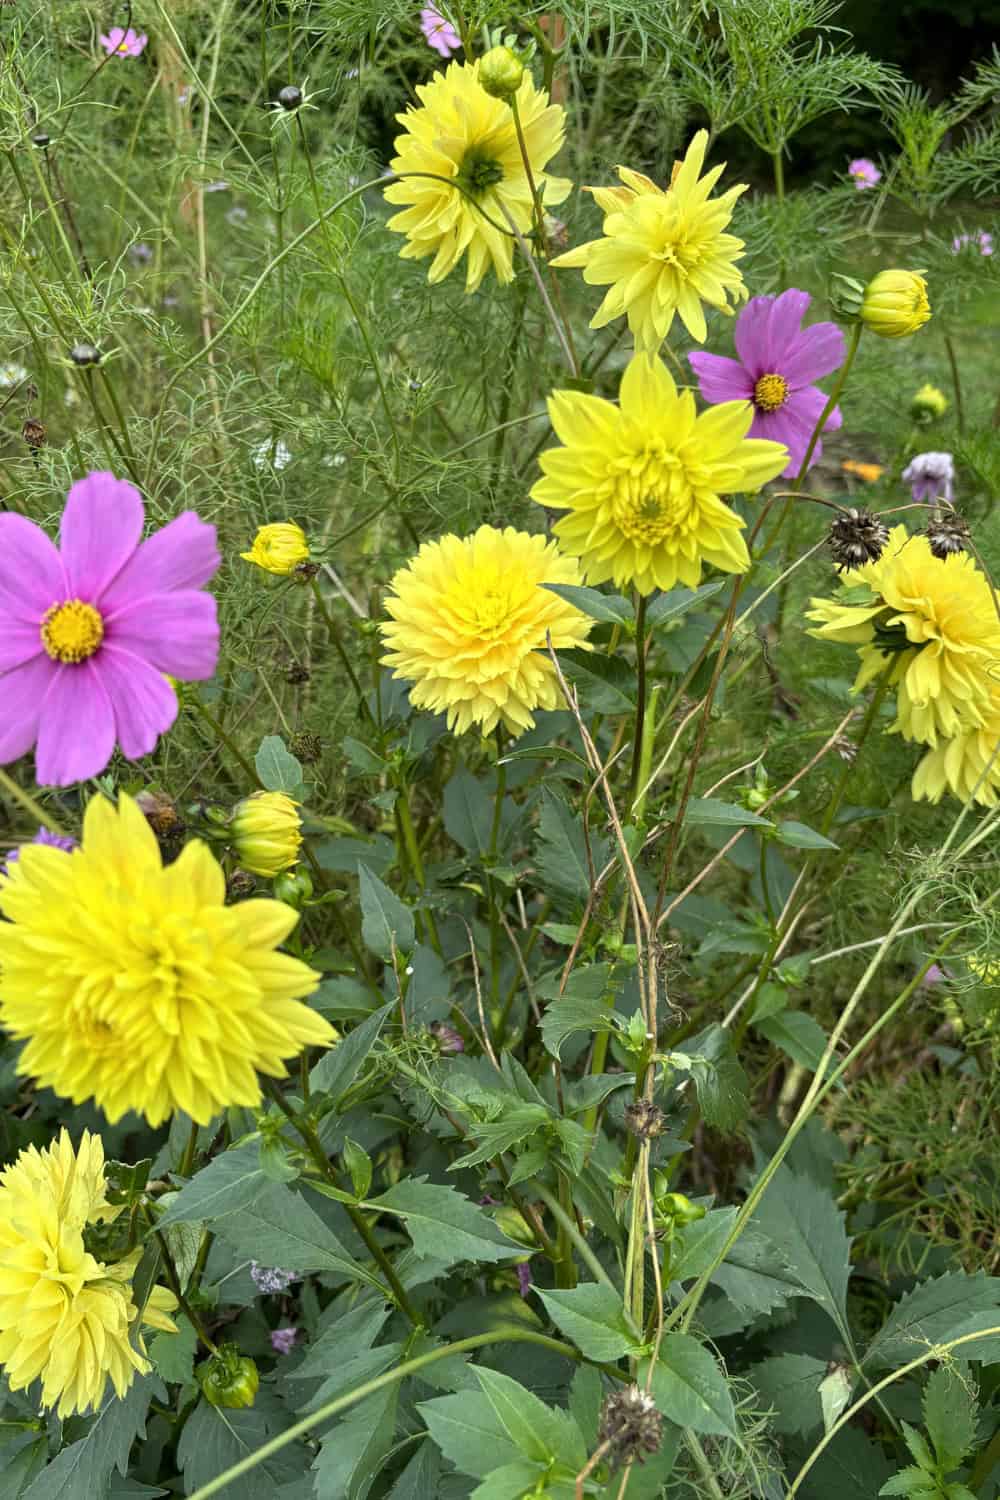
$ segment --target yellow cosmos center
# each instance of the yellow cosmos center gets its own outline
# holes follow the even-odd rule
[[[615,485],[612,507],[615,524],[627,539],[640,545],[654,546],[683,523],[690,495],[690,485],[684,466],[678,457],[668,450],[657,448],[620,460],[616,466],[620,471]]]
[[[754,389],[753,403],[763,412],[772,412],[781,408],[789,398],[790,392],[788,383],[784,377],[776,373],[766,373],[757,380]]]
[[[66,663],[78,663],[92,656],[101,645],[104,635],[104,622],[98,610],[91,605],[75,598],[60,605],[53,605],[43,616],[40,633],[43,646],[50,659]]]

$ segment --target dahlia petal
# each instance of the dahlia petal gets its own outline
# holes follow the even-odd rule
[[[123,754],[130,760],[138,759],[154,750],[160,736],[169,729],[177,717],[178,703],[175,690],[162,673],[141,657],[119,647],[106,645],[97,659],[99,674],[114,711],[115,732]]]
[[[844,334],[838,326],[830,322],[821,322],[802,330],[781,356],[781,362],[776,368],[786,379],[794,392],[829,374],[843,363],[846,350]]]
[[[0,678],[3,712],[0,716],[0,764],[6,764],[23,756],[37,740],[39,716],[47,693],[58,672],[57,665],[45,655],[40,655],[7,672]]]
[[[72,485],[69,491],[60,527],[62,557],[71,593],[87,601],[98,601],[135,551],[142,535],[144,512],[141,496],[134,486],[106,471],[94,471]]]
[[[736,360],[702,351],[693,351],[686,356],[698,379],[700,392],[703,400],[715,404],[737,400],[749,400],[753,397],[754,383],[745,368]]]
[[[68,786],[100,774],[108,764],[115,746],[115,726],[112,705],[93,658],[78,664],[60,664],[40,708],[35,773],[41,785]]]
[[[38,625],[41,616],[53,603],[65,598],[67,585],[63,564],[57,549],[41,529],[21,515],[6,513],[0,515],[0,610],[6,618]]]
[[[104,593],[101,601],[103,610],[110,615],[137,599],[146,599],[153,595],[175,590],[200,588],[210,580],[222,562],[217,546],[216,527],[201,520],[193,511],[186,511],[141,543]]]
[[[147,662],[158,671],[185,680],[206,680],[214,674],[218,658],[219,636],[216,600],[203,590],[178,589],[152,598],[135,599],[105,618],[105,645],[123,650]]]

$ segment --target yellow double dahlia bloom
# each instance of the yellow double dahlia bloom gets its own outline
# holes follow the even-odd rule
[[[819,622],[812,635],[858,646],[861,665],[854,687],[857,692],[892,664],[890,681],[897,686],[897,719],[893,727],[906,737],[937,749],[939,742],[987,725],[1000,668],[1000,621],[992,588],[971,557],[964,553],[935,558],[925,536],[909,535],[902,525],[892,528],[888,544],[879,560],[842,576],[848,590],[864,583],[871,591],[871,600],[847,604],[834,599],[812,599],[808,618]]]
[[[733,206],[748,185],[738,184],[713,200],[709,195],[725,168],[724,162],[700,176],[708,143],[706,130],[695,134],[682,161],[675,163],[670,185],[664,190],[641,173],[621,167],[617,168],[622,187],[588,188],[604,213],[603,237],[582,245],[552,260],[556,267],[582,267],[586,283],[611,286],[589,326],[596,329],[625,314],[639,350],[656,351],[670,331],[676,313],[694,339],[703,343],[707,333],[703,302],[730,315],[729,297],[736,303],[748,294],[736,261],[743,257],[744,241],[724,232],[732,217]]]
[[[275,951],[299,920],[295,910],[274,900],[249,900],[227,908],[224,872],[206,844],[191,841],[172,864],[164,869],[156,837],[135,801],[122,795],[116,807],[99,795],[87,805],[80,848],[69,854],[43,845],[27,845],[0,885],[0,1023],[16,1038],[26,1040],[17,1069],[76,1103],[92,1097],[113,1123],[131,1109],[157,1125],[178,1109],[203,1125],[229,1105],[257,1106],[262,1098],[257,1072],[284,1077],[284,1061],[309,1045],[329,1045],[335,1038],[331,1026],[299,999],[315,990],[320,976],[299,960]]]
[[[120,1210],[107,1203],[103,1146],[99,1138],[85,1132],[76,1153],[65,1130],[44,1152],[30,1146],[0,1174],[0,1359],[11,1389],[20,1390],[40,1379],[43,1407],[55,1407],[61,1418],[99,1407],[109,1379],[118,1398],[124,1396],[135,1374],[149,1371],[139,1327],[140,1322],[165,1331],[177,1331],[168,1315],[177,1302],[167,1289],[155,1286],[140,1316],[133,1298],[132,1279],[142,1251],[136,1250],[115,1264],[105,1265],[85,1248],[86,1228],[113,1219]]]
[[[467,254],[466,291],[475,292],[491,265],[502,284],[513,280],[513,237],[508,227],[508,216],[524,235],[530,230],[533,216],[532,196],[509,103],[488,94],[479,81],[480,62],[462,64],[454,62],[416,90],[421,105],[397,116],[405,131],[394,141],[398,155],[389,163],[393,172],[405,177],[384,189],[387,202],[406,206],[389,220],[387,228],[408,237],[400,257],[416,259],[434,256],[427,278],[432,284],[444,279]],[[547,208],[564,201],[572,183],[547,173],[546,165],[563,145],[566,117],[562,108],[551,104],[526,71],[515,96],[534,182]]]
[[[515,736],[534,725],[533,709],[555,709],[559,692],[555,669],[547,653],[547,639],[555,649],[585,645],[591,620],[542,584],[580,584],[579,568],[543,536],[482,525],[471,538],[449,535],[423,546],[409,564],[394,575],[386,608],[392,619],[379,627],[390,652],[381,660],[399,677],[411,681],[410,698],[415,707],[446,713],[449,729],[461,734],[477,723],[488,734],[500,723]]]
[[[1000,799],[1000,681],[998,681],[981,725],[961,732],[928,751],[914,771],[912,790],[914,798],[938,802],[947,790],[964,802],[974,801],[985,806],[996,806]]]
[[[550,423],[564,446],[547,450],[539,457],[544,476],[530,492],[538,503],[569,513],[553,527],[563,549],[580,559],[589,584],[612,578],[618,587],[634,584],[643,595],[678,584],[696,587],[706,564],[734,574],[749,567],[749,556],[741,532],[745,522],[720,499],[721,494],[753,491],[782,472],[789,459],[784,444],[745,437],[755,416],[751,402],[724,402],[698,414],[691,391],[678,391],[664,364],[657,357],[643,354],[633,357],[622,379],[619,404],[575,391],[556,391],[549,400]]]

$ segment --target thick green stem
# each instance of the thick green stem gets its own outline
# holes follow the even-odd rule
[[[64,829],[29,793],[18,785],[3,768],[0,768],[0,787],[4,790],[32,816],[41,826],[58,835],[64,835]]]
[[[628,804],[630,811],[634,813],[634,806],[641,784],[640,778],[644,744],[644,734],[646,711],[646,660],[647,648],[646,625],[647,599],[644,595],[639,594],[636,601],[635,632],[637,659],[637,702],[634,727],[632,763]]]
[[[496,733],[497,753],[496,773],[497,777],[488,856],[488,891],[490,915],[491,1000],[494,1013],[499,1005],[500,989],[500,934],[501,930],[500,885],[491,872],[496,863],[504,797],[506,789],[506,767],[502,761],[503,751],[502,732],[499,726]],[[496,1043],[499,1051],[503,1038],[502,1032],[498,1024]]]
[[[963,394],[958,364],[951,335],[946,333],[943,338],[950,368],[955,399],[956,421],[959,433],[963,433],[965,426],[965,418]]]

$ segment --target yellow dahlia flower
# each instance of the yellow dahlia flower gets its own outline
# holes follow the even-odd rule
[[[915,799],[936,802],[948,791],[964,802],[974,801],[985,806],[996,806],[1000,799],[1000,684],[994,690],[982,725],[959,733],[952,738],[940,742],[936,748],[928,751],[917,767],[913,777],[912,790]]]
[[[92,1097],[113,1123],[132,1109],[156,1126],[178,1109],[203,1125],[229,1105],[257,1106],[262,1098],[257,1071],[284,1077],[284,1060],[309,1045],[327,1045],[334,1039],[330,1025],[298,999],[314,991],[320,977],[299,960],[275,951],[299,920],[292,908],[273,900],[250,900],[226,908],[224,873],[205,843],[190,841],[171,865],[164,869],[156,837],[136,802],[122,795],[117,806],[96,795],[86,809],[80,848],[70,854],[42,845],[26,845],[0,886],[0,1023],[16,1038],[26,1040],[17,1069],[76,1103]]]
[[[632,358],[621,381],[619,406],[601,398],[572,391],[556,391],[549,399],[550,421],[564,447],[549,449],[539,457],[544,476],[530,492],[538,503],[570,513],[553,527],[564,551],[580,558],[589,584],[612,578],[618,587],[633,584],[644,594],[681,584],[696,587],[705,563],[727,572],[743,572],[750,564],[741,530],[746,523],[719,498],[722,493],[753,491],[780,473],[789,461],[784,444],[745,437],[755,416],[751,402],[724,402],[698,415],[691,391],[678,392],[662,361],[644,353]]]
[[[290,574],[298,566],[309,558],[310,552],[304,531],[295,522],[272,523],[259,528],[249,551],[240,554],[241,558],[272,574],[284,576]]]
[[[583,267],[586,283],[611,286],[589,326],[599,328],[626,313],[638,350],[656,351],[670,331],[676,313],[696,341],[703,342],[707,332],[703,302],[731,315],[728,296],[736,303],[748,294],[736,262],[743,255],[744,241],[723,232],[730,221],[735,200],[748,188],[746,184],[736,185],[714,200],[709,195],[725,168],[723,163],[700,177],[709,137],[703,129],[694,136],[682,161],[675,163],[669,188],[663,189],[640,173],[618,166],[622,187],[588,188],[605,215],[603,237],[575,248],[552,261],[556,267]]]
[[[479,81],[480,61],[463,64],[453,62],[416,91],[422,105],[397,116],[405,131],[394,141],[398,154],[390,163],[393,173],[417,173],[385,188],[386,201],[407,206],[388,221],[388,228],[408,238],[400,257],[418,259],[434,255],[427,279],[433,284],[445,278],[467,252],[466,291],[475,292],[491,264],[502,284],[513,280],[513,238],[507,227],[507,214],[525,235],[530,230],[533,216],[531,193],[509,103],[488,94]],[[545,166],[563,145],[566,115],[560,106],[552,105],[526,71],[515,96],[535,185],[548,208],[566,198],[572,183],[548,174]]]
[[[267,877],[273,877],[295,865],[302,842],[301,825],[297,803],[283,792],[259,791],[249,796],[236,806],[230,827],[233,842],[241,865],[250,872]]]
[[[926,282],[922,275],[914,271],[898,269],[890,269],[878,273],[865,287],[860,310],[861,321],[874,333],[882,337],[892,338],[907,337],[913,334],[931,318]]]
[[[848,590],[865,583],[871,590],[871,601],[844,604],[835,599],[812,599],[808,618],[820,622],[812,635],[858,646],[862,664],[853,688],[858,691],[892,664],[891,682],[897,686],[897,719],[893,727],[907,738],[937,747],[939,737],[951,738],[986,724],[1000,660],[1000,621],[989,582],[965,552],[936,559],[925,536],[909,535],[902,525],[892,528],[888,545],[877,561],[842,576]]]
[[[381,660],[395,669],[393,676],[411,681],[410,698],[416,707],[447,713],[449,729],[461,734],[477,723],[487,734],[500,723],[515,736],[534,725],[533,709],[554,709],[558,700],[558,682],[547,648],[547,635],[554,649],[584,646],[591,622],[579,610],[541,585],[548,583],[576,585],[581,582],[578,566],[541,535],[482,525],[472,537],[447,536],[423,545],[408,565],[395,574],[386,608],[392,619],[379,627],[390,652]]]
[[[0,1175],[0,1359],[11,1389],[20,1390],[40,1379],[42,1405],[65,1417],[99,1407],[109,1378],[118,1398],[124,1396],[135,1374],[149,1371],[138,1323],[169,1331],[177,1331],[168,1314],[177,1304],[166,1288],[154,1287],[140,1318],[132,1293],[132,1279],[142,1251],[137,1249],[116,1264],[103,1264],[85,1246],[86,1229],[115,1217],[119,1210],[107,1203],[103,1146],[100,1138],[85,1132],[76,1153],[66,1131],[44,1151],[29,1146]]]

